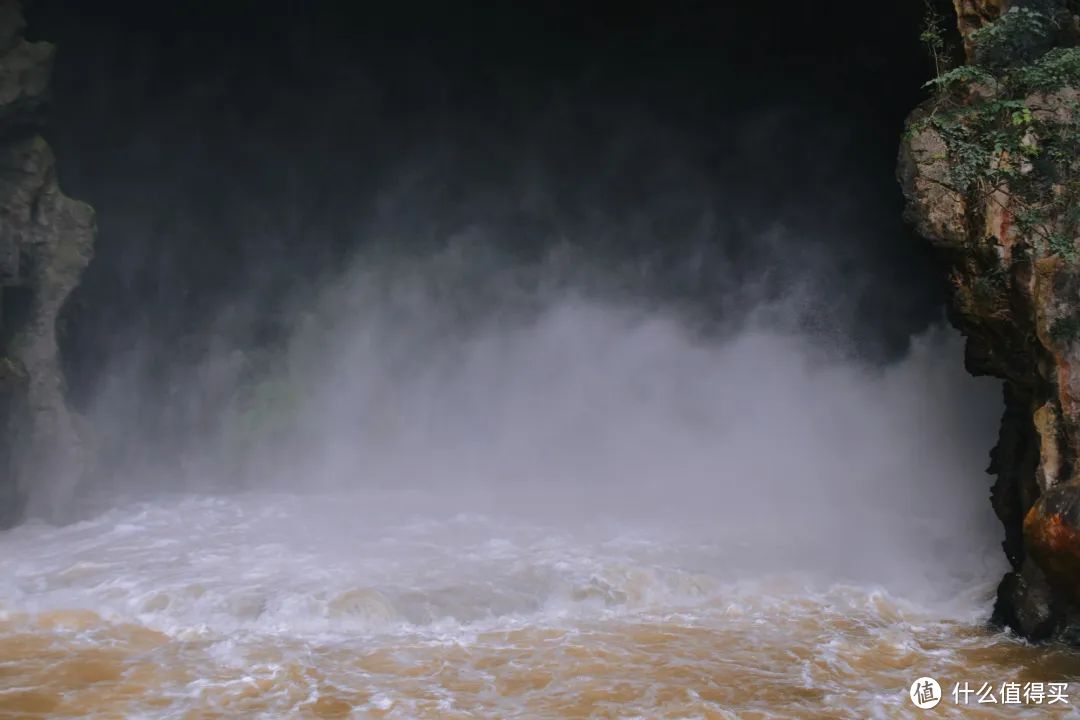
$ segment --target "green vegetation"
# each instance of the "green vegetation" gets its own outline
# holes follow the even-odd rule
[[[1059,318],[1052,323],[1049,331],[1052,340],[1059,345],[1063,345],[1080,338],[1080,317],[1073,315]]]
[[[1013,6],[995,22],[986,25],[973,33],[970,39],[973,46],[976,64],[982,67],[1000,69],[1032,62],[1037,58],[1051,30],[1052,21],[1040,12],[1029,8]]]
[[[1034,63],[1018,67],[1013,71],[1013,78],[1018,88],[1028,92],[1048,92],[1063,87],[1077,87],[1080,83],[1080,47],[1053,48]]]
[[[916,133],[930,125],[943,139],[948,150],[949,186],[958,193],[997,203],[1007,193],[1015,226],[1027,239],[1037,253],[1075,259],[1077,252],[1075,243],[1080,227],[1080,182],[1076,168],[1080,152],[1080,94],[1072,90],[1080,86],[1080,47],[1049,47],[1063,35],[1057,20],[1030,8],[1013,7],[999,19],[971,34],[974,63],[949,70],[937,62],[938,75],[926,84],[936,93],[929,113],[909,129]],[[934,58],[940,57],[944,44],[939,22],[928,25],[922,36]]]
[[[983,303],[990,304],[1008,289],[1008,286],[1005,269],[996,264],[989,269],[976,277],[973,283],[972,288],[976,301]]]
[[[920,39],[926,47],[933,63],[936,77],[945,73],[950,63],[950,59],[953,53],[953,49],[947,41],[946,22],[935,6],[933,0],[924,0],[925,12],[922,30]]]

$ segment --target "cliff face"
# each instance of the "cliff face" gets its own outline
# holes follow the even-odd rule
[[[965,54],[969,61],[972,59],[974,49],[972,37],[977,31],[996,21],[1007,8],[1009,0],[954,0],[954,6],[956,14],[957,26],[964,44]]]
[[[989,470],[996,475],[991,503],[1005,528],[1004,548],[1013,569],[1000,584],[993,619],[1027,637],[1080,639],[1080,248],[1080,54],[1074,4],[1063,1],[1022,2],[954,0],[968,64],[935,80],[936,95],[910,115],[900,150],[899,173],[911,222],[941,252],[951,287],[951,320],[966,337],[966,365],[971,373],[1004,379],[1005,410]]]
[[[47,100],[54,49],[49,43],[30,43],[23,38],[24,23],[18,0],[0,0],[0,525],[15,520],[24,509],[29,483],[48,476],[48,486],[59,492],[72,487],[79,473],[78,440],[73,418],[66,405],[57,340],[57,318],[63,304],[77,282],[90,257],[94,233],[94,213],[89,206],[64,196],[58,187],[52,150],[38,134],[40,111]],[[44,505],[29,511],[42,511],[51,498],[35,492]]]

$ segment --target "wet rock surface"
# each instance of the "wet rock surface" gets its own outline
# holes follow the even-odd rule
[[[1077,183],[1073,142],[1080,117],[1073,56],[1061,55],[1060,76],[1052,78],[1043,59],[1077,44],[1075,8],[1068,2],[978,2],[955,0],[956,16],[972,71],[959,89],[941,80],[939,92],[910,115],[900,148],[898,177],[907,201],[906,217],[935,247],[947,272],[951,297],[949,319],[966,337],[965,365],[971,373],[1004,379],[1005,410],[988,472],[996,476],[990,500],[1005,529],[1004,549],[1013,569],[1000,584],[993,620],[1032,640],[1067,636],[1080,607],[1080,377],[1076,371],[1080,360],[1080,264],[1074,196]],[[997,66],[991,73],[977,65],[981,51],[1017,47],[1016,67]],[[1023,89],[1033,78],[1056,85],[1035,91]],[[1043,41],[1048,45],[1034,61],[1029,51]],[[1039,159],[1058,153],[1060,162],[1053,166]]]
[[[65,196],[58,186],[53,152],[38,132],[42,109],[47,101],[54,48],[47,43],[30,43],[22,37],[24,24],[20,4],[14,0],[0,0],[0,525],[12,523],[26,510],[40,513],[45,508],[24,508],[27,485],[43,475],[56,479],[59,493],[72,488],[80,472],[79,443],[74,420],[66,405],[57,338],[57,320],[67,298],[76,285],[91,255],[95,226],[92,208]]]

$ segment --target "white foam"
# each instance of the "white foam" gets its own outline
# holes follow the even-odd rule
[[[114,511],[72,527],[25,527],[0,536],[0,607],[31,610],[86,608],[113,619],[135,621],[176,636],[246,632],[284,634],[370,634],[450,630],[643,613],[670,613],[697,608],[730,618],[800,612],[799,603],[823,602],[840,614],[881,618],[885,606],[894,618],[917,617],[926,606],[873,584],[846,585],[801,571],[757,572],[729,564],[733,554],[721,543],[680,545],[677,534],[649,534],[627,528],[610,538],[480,515],[397,519],[384,513],[378,526],[341,511],[350,498],[251,494],[225,498],[187,497]],[[985,611],[985,596],[970,594],[953,603],[951,611],[965,617]],[[121,521],[125,514],[140,517],[138,524]],[[315,526],[304,521],[312,516],[322,518]],[[332,505],[338,514],[323,514]]]

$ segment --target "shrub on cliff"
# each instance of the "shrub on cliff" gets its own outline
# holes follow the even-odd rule
[[[1045,14],[1027,7],[1014,6],[996,21],[988,24],[973,33],[970,39],[973,48],[974,64],[986,68],[1005,68],[1032,62],[1047,50],[1053,21]]]
[[[1038,254],[1073,258],[1077,255],[1076,241],[1080,227],[1080,180],[1076,171],[1080,150],[1080,57],[1080,51],[1058,14],[1047,14],[1028,7],[1013,7],[996,21],[971,34],[973,63],[940,73],[927,84],[936,92],[928,113],[908,129],[916,133],[929,126],[943,139],[948,151],[950,187],[957,193],[998,202],[999,195],[1007,194],[1016,227]],[[1070,46],[1052,47],[1067,38]]]

